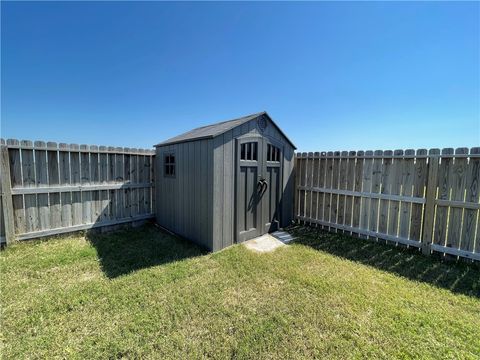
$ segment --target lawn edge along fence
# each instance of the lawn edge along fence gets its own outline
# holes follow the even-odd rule
[[[305,152],[296,154],[296,176],[295,217],[303,224],[314,224],[328,230],[340,231],[366,238],[381,239],[419,248],[426,254],[437,252],[480,261],[480,223],[479,219],[480,199],[480,147],[475,148],[439,149],[368,151]]]
[[[0,184],[1,188],[0,225],[0,241],[8,243],[17,240],[22,240],[74,231],[139,221],[154,217],[154,150],[59,143],[9,139],[1,139],[1,161]]]

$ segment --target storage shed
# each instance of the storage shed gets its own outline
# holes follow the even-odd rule
[[[155,145],[156,149],[155,169],[156,173],[156,221],[160,225],[211,250],[216,251],[275,230],[289,224],[293,218],[294,186],[293,171],[295,146],[286,136],[265,111],[236,119],[217,123],[195,129]]]

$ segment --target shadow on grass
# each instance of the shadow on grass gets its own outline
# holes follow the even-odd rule
[[[288,230],[297,238],[294,242],[346,259],[374,267],[413,280],[425,282],[441,288],[447,289],[453,292],[470,296],[480,297],[480,265],[476,264],[469,264],[459,261],[442,261],[439,256],[423,256],[417,249],[400,246],[396,247],[390,244],[369,241],[345,235],[331,233],[318,229],[305,226],[296,226]]]
[[[202,255],[207,253],[207,251],[189,241],[169,234],[161,230],[150,224],[141,227],[128,229],[113,233],[98,233],[92,232],[87,235],[87,239],[96,249],[99,260],[103,271],[108,278],[113,278],[133,272],[142,269]]]

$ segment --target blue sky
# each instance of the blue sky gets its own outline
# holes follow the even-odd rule
[[[327,3],[168,3],[153,2],[18,3],[2,2],[1,87],[1,136],[9,138],[134,147],[146,147],[195,127],[264,110],[269,113],[302,151],[390,149],[472,146],[480,145],[480,3],[443,2]]]

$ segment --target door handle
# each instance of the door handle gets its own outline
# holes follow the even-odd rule
[[[267,191],[268,185],[268,184],[267,180],[263,179],[259,179],[261,180],[258,180],[258,182],[262,187],[260,189],[260,194],[262,195]]]
[[[266,191],[268,188],[268,182],[264,179],[261,180],[262,184],[261,192],[262,196]]]
[[[264,184],[265,179],[264,181],[264,179],[260,179],[259,181],[258,179],[257,188],[257,189],[260,188],[260,191],[258,192],[262,193],[263,192]]]
[[[262,178],[263,179],[259,179],[257,185],[257,190],[259,186],[260,188],[260,195],[263,195],[267,189],[268,187],[268,182],[266,180]]]

